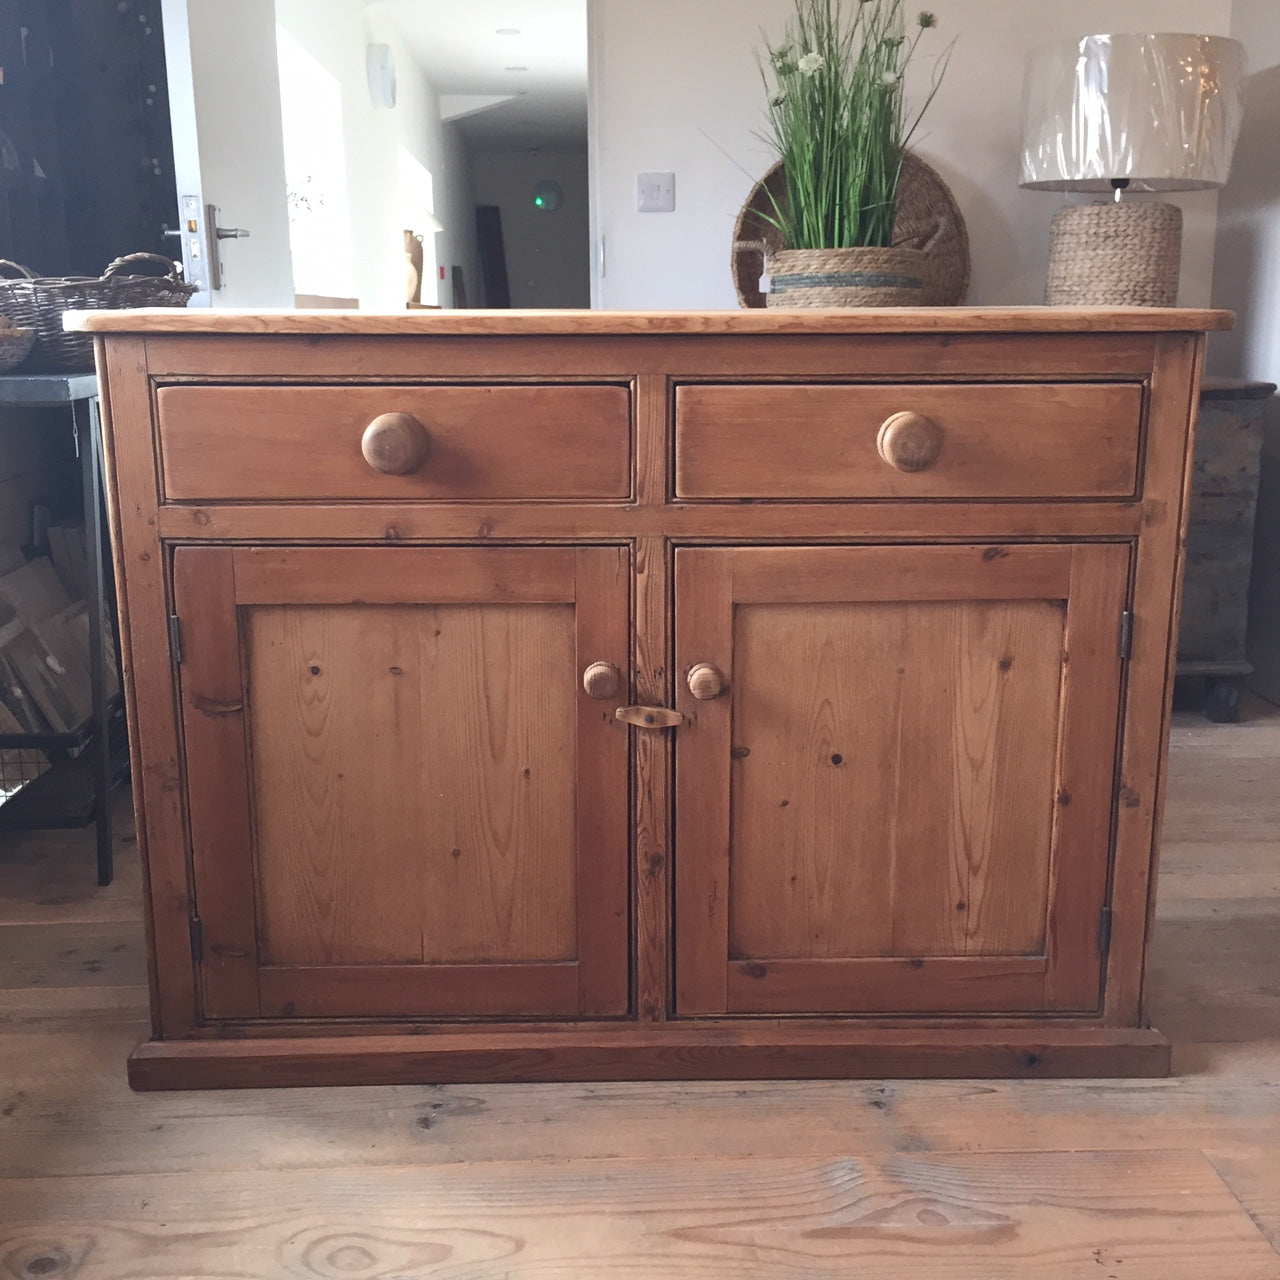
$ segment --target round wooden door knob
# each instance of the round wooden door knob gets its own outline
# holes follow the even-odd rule
[[[725,691],[726,683],[722,673],[714,666],[707,663],[700,663],[691,668],[687,676],[687,684],[690,692],[694,698],[703,701],[716,699]]]
[[[607,662],[596,662],[589,665],[583,673],[582,681],[585,692],[594,699],[605,700],[613,698],[618,692],[621,686],[621,672],[614,664]]]
[[[380,415],[370,422],[362,436],[361,449],[365,460],[374,470],[387,475],[408,475],[419,469],[426,460],[430,451],[430,440],[426,429],[418,419],[408,413],[392,412]]]
[[[943,429],[929,417],[915,412],[907,411],[897,413],[885,420],[878,433],[877,448],[882,460],[901,471],[916,472],[926,470],[934,465],[941,453],[944,437]]]

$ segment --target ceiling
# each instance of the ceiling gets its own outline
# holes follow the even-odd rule
[[[367,0],[369,7],[393,22],[418,63],[440,94],[445,118],[453,117],[469,146],[485,150],[585,149],[587,141],[587,72],[588,58],[586,0]]]

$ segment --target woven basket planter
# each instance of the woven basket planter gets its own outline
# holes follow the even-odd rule
[[[101,278],[38,277],[26,267],[0,259],[0,274],[19,277],[0,279],[0,311],[18,326],[34,329],[36,337],[23,372],[88,372],[94,369],[93,339],[89,333],[65,333],[61,320],[66,310],[126,309],[144,307],[185,307],[196,288],[180,279],[173,262],[156,254],[136,253],[120,258],[109,265]]]
[[[927,260],[921,250],[898,247],[863,247],[855,248],[804,250],[778,250],[769,261],[771,287],[766,304],[771,308],[823,308],[918,306],[924,303],[927,281]]]
[[[1181,252],[1182,210],[1170,204],[1133,201],[1096,203],[1065,207],[1053,219],[1050,259],[1045,298],[1047,305],[1091,307],[1122,306],[1173,307],[1177,302]]]
[[[970,254],[967,230],[962,214],[948,186],[931,166],[909,150],[903,154],[893,231],[893,244],[923,250],[927,263],[927,284],[923,306],[952,306],[964,301],[969,283]],[[776,214],[776,204],[786,200],[785,172],[781,161],[771,167],[752,190],[737,217],[731,249],[731,267],[739,305],[748,308],[766,308],[768,298],[760,289],[760,278],[767,262],[783,245],[781,232],[768,220]]]

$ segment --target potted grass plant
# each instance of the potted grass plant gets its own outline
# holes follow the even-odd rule
[[[908,20],[902,0],[798,0],[781,43],[766,46],[759,60],[768,99],[769,143],[776,149],[785,177],[785,193],[771,199],[772,209],[761,214],[785,244],[770,261],[769,306],[914,305],[923,300],[925,286],[923,251],[894,245],[893,232],[903,154],[939,87],[951,49],[939,53],[923,101],[912,110],[904,99],[904,79],[924,36],[938,25],[929,11]]]

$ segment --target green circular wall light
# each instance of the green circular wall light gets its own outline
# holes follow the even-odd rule
[[[536,209],[545,212],[555,212],[563,202],[564,194],[560,184],[552,180],[542,180],[535,186],[533,194],[533,203]]]

